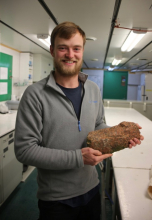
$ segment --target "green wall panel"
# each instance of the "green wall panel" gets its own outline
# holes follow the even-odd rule
[[[0,79],[0,83],[5,82],[6,82],[8,86],[7,93],[8,94],[3,94],[1,95],[0,93],[0,102],[3,101],[9,100],[11,99],[12,89],[12,63],[13,57],[10,55],[2,53],[0,53],[0,67],[4,67],[8,68],[8,79]]]
[[[123,72],[117,71],[119,72],[113,71],[114,72],[104,71],[104,75],[103,92],[103,99],[115,99],[126,100],[127,98],[127,92],[128,76],[128,72]]]

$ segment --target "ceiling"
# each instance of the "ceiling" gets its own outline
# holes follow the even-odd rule
[[[107,69],[110,67],[114,57],[120,57],[123,61],[113,70],[117,70],[148,71],[152,71],[152,0],[54,0],[28,0],[24,1],[18,0],[0,0],[0,43],[7,46],[22,52],[28,52],[42,54],[51,58],[51,56],[47,47],[37,39],[37,34],[47,34],[51,35],[53,28],[59,23],[66,21],[72,21],[81,27],[85,32],[87,37],[94,37],[98,39],[95,41],[87,40],[84,53],[83,61],[83,68],[94,69]],[[146,28],[148,31],[141,41],[129,52],[121,52],[121,47],[132,28]],[[92,59],[98,59],[98,61],[92,61]],[[116,28],[117,24],[120,28]]]

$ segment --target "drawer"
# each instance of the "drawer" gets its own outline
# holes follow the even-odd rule
[[[0,138],[0,152],[3,153],[3,149],[7,148],[13,141],[14,143],[14,131],[11,132]]]

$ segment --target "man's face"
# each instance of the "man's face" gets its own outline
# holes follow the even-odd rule
[[[70,76],[77,75],[79,72],[81,68],[83,59],[83,39],[81,35],[77,32],[77,33],[73,35],[70,39],[67,39],[61,38],[57,36],[55,40],[55,44],[53,49],[51,45],[50,49],[51,53],[54,58],[54,63],[55,69],[58,73],[59,74],[63,76]]]

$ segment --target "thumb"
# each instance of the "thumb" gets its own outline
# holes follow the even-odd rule
[[[103,154],[98,150],[94,150],[93,154],[96,156],[101,156]]]

